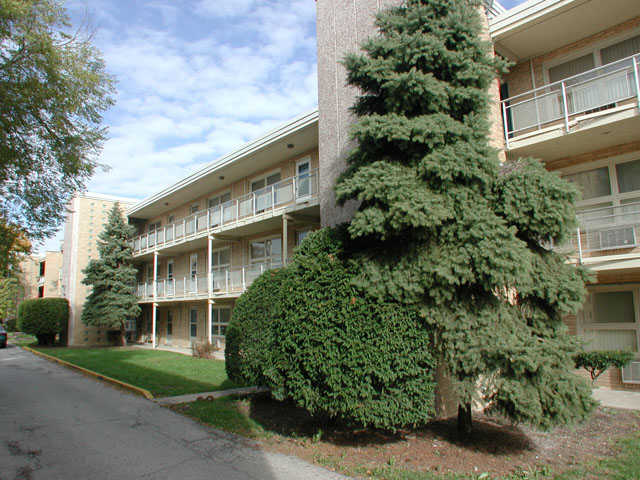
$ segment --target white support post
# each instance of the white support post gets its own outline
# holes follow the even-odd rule
[[[208,238],[208,262],[207,267],[208,289],[208,296],[211,297],[213,292],[213,288],[212,265],[212,238],[210,235]]]
[[[212,300],[208,300],[207,325],[207,333],[208,343],[212,345],[212,306],[213,302]]]
[[[152,320],[152,345],[155,350],[156,347],[156,315],[157,305],[156,301],[157,297],[157,272],[158,252],[154,250],[153,279],[153,284],[152,289],[153,297]]]
[[[566,92],[566,87],[564,82],[562,82],[561,85],[562,91],[563,107],[564,117],[565,129],[566,133],[569,133],[569,121],[568,108]]]
[[[156,344],[156,329],[157,307],[157,303],[154,301],[152,305],[152,345],[153,349],[155,349],[157,345]]]
[[[579,263],[582,264],[583,262],[582,247],[581,242],[580,227],[577,227],[577,237],[578,255]]]
[[[287,264],[288,257],[287,253],[288,249],[288,216],[285,214],[283,214],[282,219],[282,229],[283,227],[282,236],[282,262],[283,266]]]
[[[242,290],[245,291],[246,289],[246,282],[245,271],[245,267],[243,266],[241,270],[242,274]]]
[[[505,138],[505,145],[507,150],[509,150],[510,146],[509,145],[509,137],[508,126],[507,115],[506,102],[504,101],[502,102],[503,122],[503,126]]]
[[[275,190],[275,184],[273,185],[271,185],[271,194],[272,208],[272,212],[275,208],[275,197],[276,199]]]
[[[632,58],[634,75],[635,83],[636,94],[638,103],[638,107],[640,110],[640,81],[638,64],[638,60],[640,60],[640,56],[636,56]]]

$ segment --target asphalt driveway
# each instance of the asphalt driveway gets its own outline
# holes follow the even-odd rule
[[[0,349],[0,480],[28,479],[181,479],[266,479],[336,479],[344,477],[291,457],[255,450],[249,441],[206,427],[156,404],[47,361],[16,347]]]

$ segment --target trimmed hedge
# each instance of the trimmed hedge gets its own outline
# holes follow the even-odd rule
[[[424,424],[433,417],[434,381],[435,361],[430,354],[431,334],[429,327],[413,308],[396,303],[388,303],[368,296],[353,285],[358,273],[343,251],[342,230],[324,229],[307,236],[289,266],[275,273],[266,272],[241,296],[235,307],[226,342],[227,372],[232,381],[266,385],[277,400],[290,400],[317,416],[334,419],[354,425],[388,429]]]
[[[63,298],[38,298],[40,299],[25,300],[19,305],[18,312],[18,329],[22,332],[37,336],[39,345],[49,345],[53,343],[56,335],[65,329],[69,316],[69,304],[67,300]]]

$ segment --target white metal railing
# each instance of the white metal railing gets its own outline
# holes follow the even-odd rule
[[[640,202],[634,202],[618,206],[614,206],[585,210],[578,214],[578,226],[575,233],[567,244],[555,248],[570,253],[576,253],[581,262],[585,255],[594,252],[624,249],[640,246]]]
[[[318,194],[318,170],[313,170],[308,173],[288,178],[259,190],[210,208],[198,212],[178,220],[155,231],[140,235],[134,238],[131,243],[134,253],[140,253],[157,248],[182,242],[203,233],[228,227],[239,221],[261,216],[278,208],[315,198]]]
[[[636,97],[640,107],[640,53],[562,80],[508,98],[501,101],[504,134],[507,148],[510,148],[509,141],[518,136],[539,130],[554,123],[561,123],[568,133],[570,117],[609,108],[619,102]]]
[[[228,267],[214,269],[211,274],[211,289],[209,289],[209,282],[208,275],[201,275],[167,279],[157,279],[156,284],[156,299],[183,298],[206,296],[211,292],[211,296],[242,292],[253,283],[253,281],[266,271],[282,267],[282,263],[278,261],[256,263],[240,267]],[[144,300],[153,299],[153,282],[138,283],[137,290],[137,296]]]

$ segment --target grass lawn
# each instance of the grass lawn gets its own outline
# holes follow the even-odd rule
[[[85,368],[148,390],[156,397],[161,397],[220,390],[238,387],[227,378],[224,361],[200,359],[176,353],[123,347],[107,348],[65,348],[59,347],[47,348],[34,346],[35,349]]]
[[[475,431],[470,441],[462,441],[457,437],[455,422],[435,422],[421,429],[394,433],[366,430],[353,431],[336,425],[320,424],[299,408],[272,400],[266,395],[257,395],[250,398],[228,397],[211,401],[201,401],[174,406],[174,410],[218,428],[257,440],[263,449],[296,456],[350,476],[382,480],[580,480],[587,479],[618,480],[640,479],[640,415],[636,412],[600,408],[585,424],[555,429],[549,433],[536,431],[479,415],[475,420]]]

